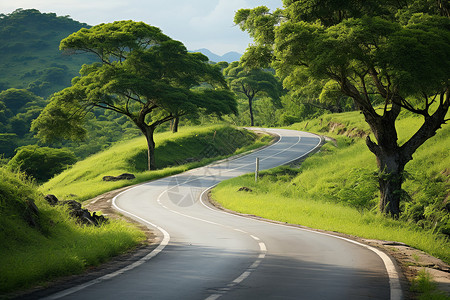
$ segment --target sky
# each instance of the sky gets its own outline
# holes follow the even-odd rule
[[[243,53],[252,41],[246,32],[242,32],[233,22],[235,12],[241,8],[251,8],[264,5],[272,9],[282,7],[282,0],[126,0],[14,0],[10,1],[0,0],[0,13],[9,14],[18,8],[29,9],[36,9],[43,13],[55,13],[59,16],[68,16],[77,21],[91,25],[96,25],[102,23],[107,23],[119,20],[127,20],[142,21],[153,26],[159,27],[164,33],[173,39],[183,42],[189,50],[196,50],[206,48],[219,55],[232,51]]]

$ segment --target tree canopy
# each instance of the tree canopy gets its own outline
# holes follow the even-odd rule
[[[281,83],[270,70],[264,70],[260,68],[252,68],[254,69],[245,68],[237,62],[232,62],[222,71],[228,81],[231,89],[238,94],[244,95],[248,99],[248,103],[250,114],[251,126],[254,126],[253,106],[253,102],[258,97],[264,96],[269,97],[276,106],[280,106],[280,97],[283,91]]]
[[[53,96],[50,103],[34,123],[32,128],[38,131],[37,136],[46,141],[61,137],[80,140],[85,134],[82,121],[85,113],[95,107],[113,111],[128,116],[147,138],[149,153],[149,169],[153,169],[155,165],[153,133],[158,125],[184,115],[194,115],[200,113],[222,115],[236,112],[236,102],[223,77],[219,68],[208,63],[207,57],[199,53],[189,53],[181,42],[173,40],[162,33],[160,29],[141,22],[127,21],[118,21],[113,23],[101,24],[88,29],[82,29],[61,41],[60,49],[70,53],[94,53],[102,62],[83,66],[78,77],[72,79],[72,86],[57,93]],[[193,89],[201,85],[208,85],[203,89]]]
[[[348,1],[284,0],[282,9],[271,12],[268,8],[242,9],[236,13],[235,22],[254,38],[255,44],[249,47],[241,60],[247,66],[272,66],[283,80],[283,84],[293,89],[302,89],[309,79],[324,81],[324,88],[330,84],[338,84],[341,93],[353,99],[356,108],[362,112],[374,135],[375,141],[367,137],[368,148],[376,155],[379,167],[380,201],[380,210],[396,217],[400,212],[399,204],[402,197],[401,184],[404,178],[404,167],[418,147],[434,135],[445,122],[450,103],[450,23],[448,5],[443,1],[414,0],[402,1],[376,1],[356,0]],[[423,123],[418,131],[403,144],[399,146],[395,122],[403,109],[423,117]]]

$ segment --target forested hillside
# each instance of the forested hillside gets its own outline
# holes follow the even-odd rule
[[[67,16],[58,16],[53,13],[42,13],[35,9],[18,9],[9,14],[0,14],[0,70],[0,135],[0,158],[5,158],[4,163],[13,156],[19,147],[36,144],[37,140],[33,138],[34,133],[29,131],[32,120],[36,118],[48,103],[47,99],[50,95],[71,85],[71,79],[78,76],[82,65],[92,63],[95,59],[94,55],[82,54],[72,55],[59,50],[60,41],[81,28],[90,28],[87,24],[76,21]],[[93,111],[87,115],[89,133],[85,143],[67,142],[44,145],[56,148],[66,147],[71,149],[78,158],[82,158],[107,147],[125,136],[135,136],[137,133],[124,117],[109,113]]]
[[[0,64],[0,91],[12,88],[27,89],[37,95],[44,97],[69,85],[72,78],[77,75],[82,64],[94,60],[94,56],[80,55],[74,56],[66,55],[59,50],[59,42],[70,34],[89,25],[72,20],[69,16],[58,16],[53,13],[42,13],[34,9],[18,9],[8,15],[0,14],[0,51],[1,55]]]

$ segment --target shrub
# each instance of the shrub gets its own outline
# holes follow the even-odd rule
[[[40,182],[44,182],[51,178],[55,175],[63,171],[67,166],[76,163],[76,156],[70,150],[64,149],[55,149],[47,147],[41,147],[34,145],[29,145],[18,148],[15,156],[9,161],[8,165],[14,169],[20,170]]]

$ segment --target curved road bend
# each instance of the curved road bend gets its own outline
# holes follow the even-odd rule
[[[325,234],[241,217],[213,209],[199,199],[206,190],[223,180],[255,171],[255,158],[260,157],[260,169],[269,169],[295,160],[317,148],[321,140],[318,136],[304,132],[276,129],[263,129],[281,137],[277,143],[249,155],[196,169],[174,176],[146,183],[130,189],[118,195],[113,202],[117,209],[137,219],[151,227],[157,228],[161,235],[161,244],[144,259],[127,268],[87,283],[53,295],[47,299],[217,299],[393,299],[401,299],[402,295],[397,275],[390,259],[382,252],[355,242]]]

